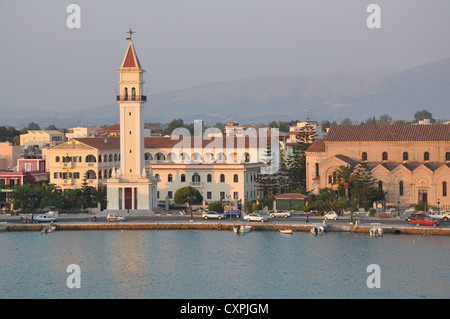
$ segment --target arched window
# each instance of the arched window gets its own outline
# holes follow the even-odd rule
[[[160,175],[159,174],[155,174],[155,178],[159,181],[160,181]]]
[[[332,175],[332,180],[334,185],[337,181],[337,173],[335,170]]]
[[[361,158],[362,161],[367,161],[367,152],[363,152]]]
[[[132,89],[132,99],[133,101],[136,100],[136,90],[134,86]]]
[[[403,196],[404,194],[404,185],[403,181],[400,181],[399,184],[399,196]]]
[[[192,182],[195,183],[200,183],[201,179],[199,174],[198,173],[194,173],[192,176]]]
[[[212,176],[213,175],[209,174],[207,176],[207,182],[212,182]]]
[[[168,182],[172,182],[173,180],[173,178],[172,174],[168,174]]]
[[[445,197],[447,196],[447,182],[443,182],[442,185],[442,196]]]
[[[429,161],[429,152],[425,152],[424,155],[424,161]]]
[[[234,174],[233,177],[233,181],[234,183],[238,183],[238,174]]]
[[[226,175],[222,174],[220,176],[220,182],[223,183],[225,182],[225,176]]]
[[[96,162],[96,157],[92,155],[88,155],[87,157],[86,155],[85,162],[91,163],[92,162]]]
[[[124,100],[128,100],[128,89],[126,86],[124,89]]]
[[[185,174],[181,174],[181,182],[185,182],[186,180]]]
[[[408,161],[408,156],[409,158],[408,153],[409,152],[404,152],[403,155],[403,161]]]
[[[55,157],[55,162],[60,162],[60,157],[58,156]]]
[[[388,156],[387,152],[383,152],[382,155],[382,159],[383,161],[387,161],[388,160]]]

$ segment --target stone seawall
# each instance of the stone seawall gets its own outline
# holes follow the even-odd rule
[[[175,230],[224,230],[231,231],[236,224],[228,223],[195,222],[177,223],[126,223],[55,223],[56,230],[65,230],[69,231],[84,230]],[[401,226],[382,226],[383,230],[385,234],[421,234],[444,235],[450,235],[450,228],[414,226],[407,227]],[[322,224],[307,224],[293,225],[270,223],[246,223],[246,225],[251,225],[253,231],[278,231],[281,229],[290,229],[293,231],[310,231],[313,226],[322,226]],[[371,227],[362,225],[357,226],[338,224],[328,224],[326,227],[326,232],[350,232],[368,234]],[[43,228],[44,224],[9,224],[0,226],[0,230],[9,231],[39,231]]]

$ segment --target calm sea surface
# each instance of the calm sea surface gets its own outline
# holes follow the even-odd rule
[[[0,298],[181,298],[185,299],[254,298],[447,298],[450,285],[450,236],[387,235],[378,238],[348,233],[329,233],[319,236],[304,232],[297,232],[291,235],[284,235],[277,232],[252,232],[245,234],[235,234],[231,231],[189,230],[160,230],[151,231],[59,231],[47,235],[36,232],[0,232]],[[366,271],[369,264],[378,264],[381,271],[381,288],[368,289],[366,282],[371,273]],[[69,264],[77,264],[81,271],[81,288],[67,288],[67,278],[72,274],[66,270]]]

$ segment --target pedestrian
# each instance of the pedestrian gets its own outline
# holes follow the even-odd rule
[[[309,223],[309,216],[310,215],[306,214],[306,223]]]

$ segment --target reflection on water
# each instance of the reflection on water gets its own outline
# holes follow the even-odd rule
[[[444,236],[386,235],[382,238],[371,238],[365,235],[346,233],[330,233],[320,236],[299,232],[287,236],[276,232],[252,232],[242,235],[227,231],[189,231],[162,230],[154,231],[62,231],[49,234],[34,232],[0,233],[0,298],[243,298],[445,298],[450,282],[448,271],[450,238]],[[68,264],[78,264],[81,269],[81,289],[67,289],[66,280],[69,275],[66,271]],[[367,289],[366,280],[370,274],[366,271],[368,264],[378,264],[381,269],[381,289]]]

